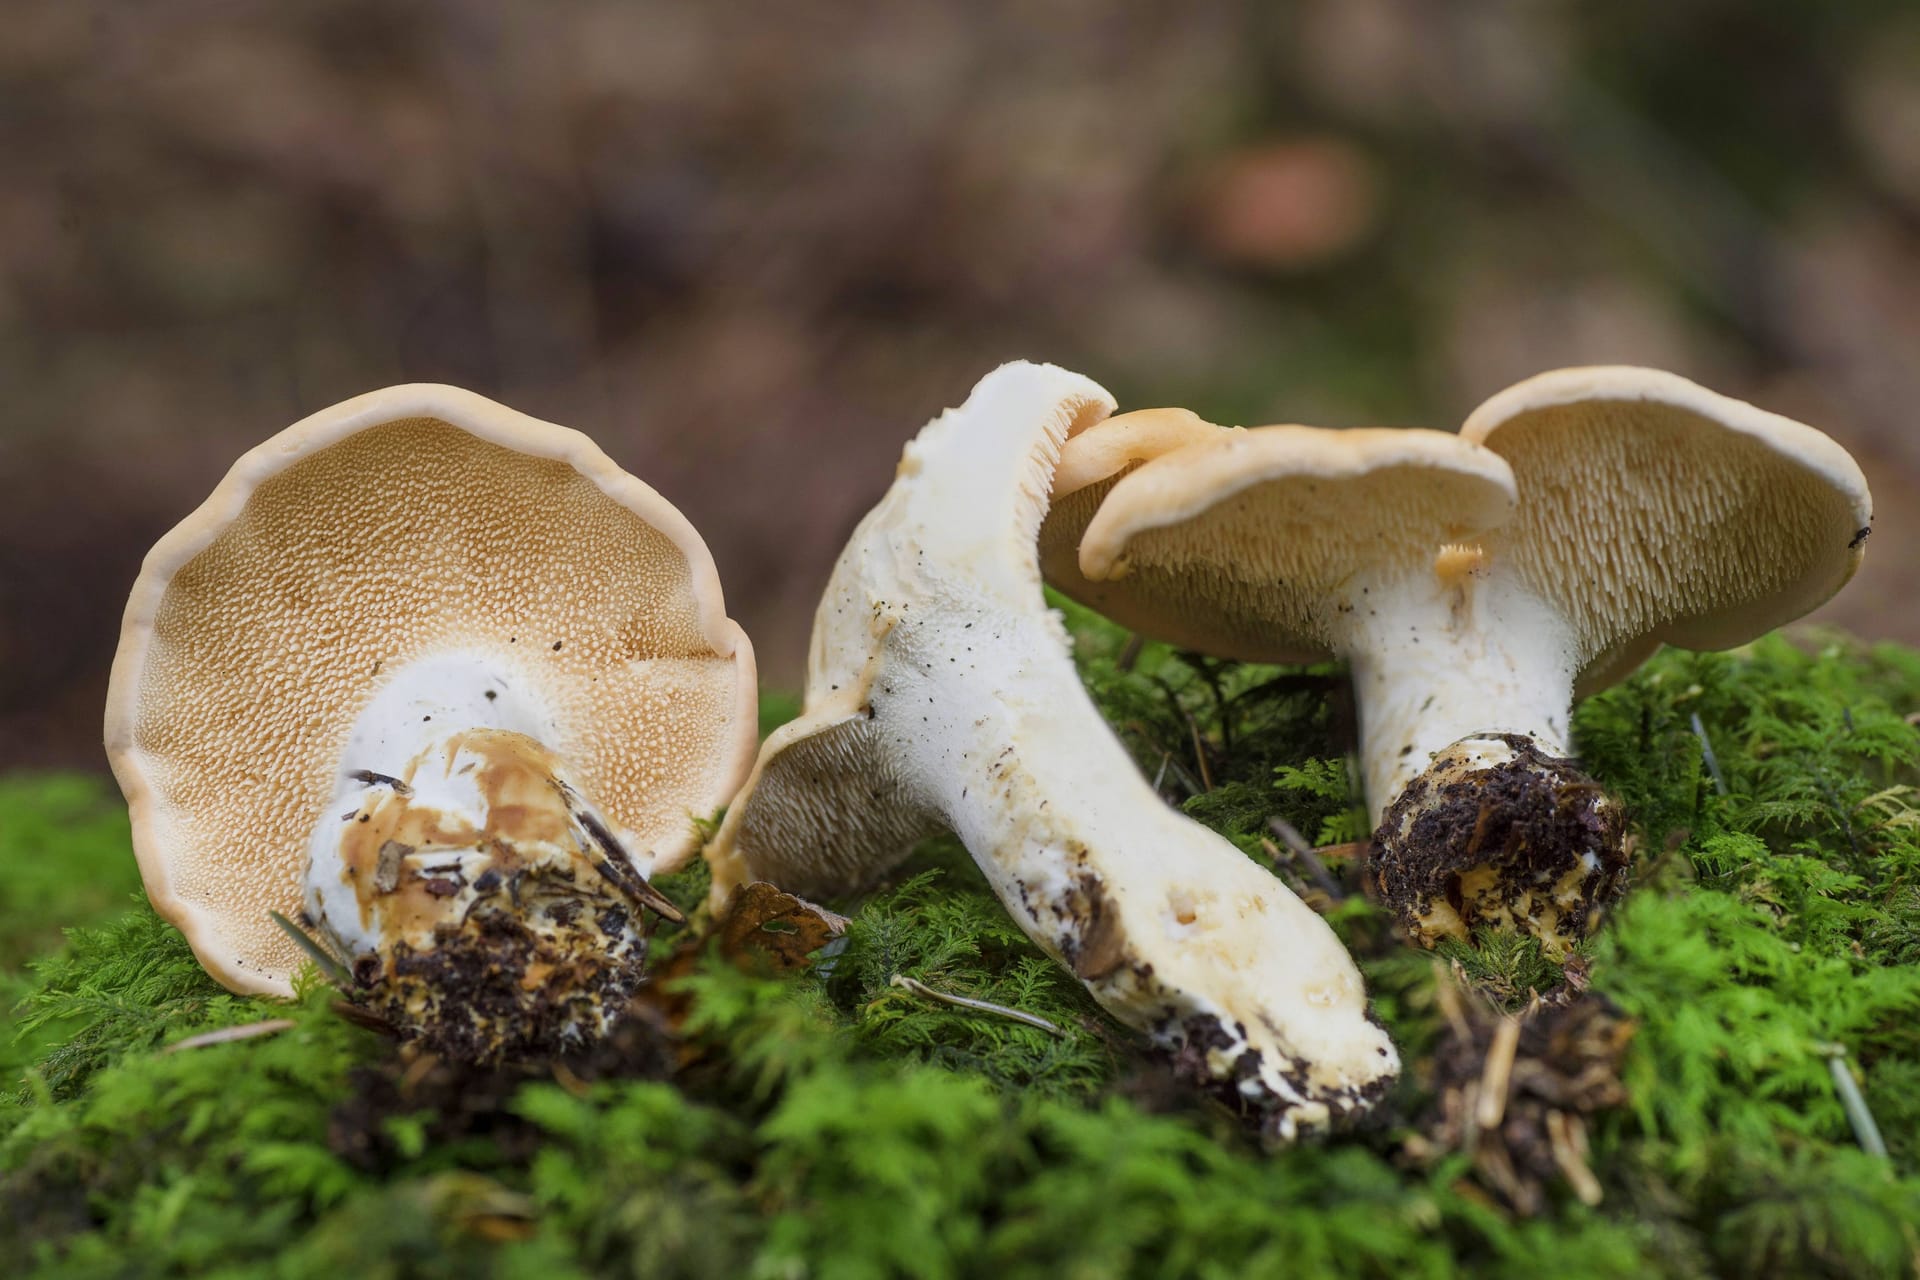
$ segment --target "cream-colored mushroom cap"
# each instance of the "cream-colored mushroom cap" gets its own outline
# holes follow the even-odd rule
[[[1816,429],[1709,390],[1671,373],[1634,367],[1590,367],[1545,372],[1493,396],[1470,415],[1460,434],[1500,455],[1512,469],[1521,499],[1514,519],[1497,539],[1532,592],[1566,612],[1584,648],[1577,692],[1591,693],[1625,676],[1664,642],[1692,649],[1724,649],[1744,642],[1816,608],[1849,580],[1860,563],[1872,521],[1871,496],[1859,467],[1841,446]]]
[[[452,387],[410,384],[362,395],[304,419],[241,457],[207,501],[152,549],[131,595],[108,695],[105,745],[131,810],[135,848],[155,908],[183,930],[207,970],[236,991],[283,993],[303,957],[267,913],[298,914],[310,834],[330,798],[355,719],[396,674],[421,661],[476,654],[502,688],[470,691],[538,708],[544,744],[564,757],[639,859],[658,871],[681,862],[699,842],[692,820],[725,802],[746,772],[754,749],[755,677],[750,643],[725,611],[717,570],[701,537],[670,503],[609,460],[587,437]]]
[[[1107,495],[1124,476],[1148,461],[1180,448],[1225,436],[1236,429],[1213,424],[1184,409],[1158,408],[1131,411],[1079,429],[1065,441],[1053,479],[1050,505],[1038,539],[1040,565],[1046,581],[1077,600],[1129,626],[1144,603],[1135,597],[1136,584],[1124,585],[1090,580],[1079,571],[1078,550],[1083,533]],[[1144,616],[1151,622],[1155,611],[1149,603]]]
[[[1151,459],[1115,483],[1080,537],[1077,563],[1084,578],[1106,589],[1085,602],[1152,637],[1245,661],[1300,662],[1331,656],[1330,624],[1339,613],[1367,607],[1357,576],[1430,569],[1443,545],[1475,540],[1510,517],[1515,492],[1506,465],[1496,456],[1447,432],[1388,429],[1332,430],[1299,426],[1268,426],[1217,433]],[[1055,577],[1054,584],[1079,599],[1072,582]]]

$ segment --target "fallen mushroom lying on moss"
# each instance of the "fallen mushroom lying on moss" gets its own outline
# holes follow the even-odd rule
[[[750,779],[709,848],[716,911],[741,884],[758,878],[813,898],[870,884],[923,836],[948,825],[958,833],[1017,923],[1121,1021],[1148,1033],[1284,1140],[1361,1114],[1396,1075],[1399,1060],[1384,1031],[1369,1018],[1361,976],[1327,924],[1230,843],[1165,806],[1141,776],[1081,688],[1057,617],[1045,607],[1035,546],[1061,442],[1107,415],[1113,402],[1095,383],[1053,367],[1012,363],[983,379],[962,408],[944,413],[907,445],[893,486],[852,535],[816,615],[803,716],[770,736]]]
[[[756,696],[751,646],[725,612],[716,570],[700,537],[668,502],[614,465],[585,437],[447,386],[401,386],[353,399],[302,421],[242,457],[209,499],[152,549],[130,599],[106,709],[106,747],[130,806],[141,871],[154,906],[183,930],[206,969],[232,990],[287,995],[303,955],[269,914],[300,915],[345,962],[355,996],[383,1017],[461,1058],[566,1048],[601,1031],[642,974],[647,912],[675,912],[645,879],[686,859],[699,843],[692,819],[723,804],[745,772],[755,742]]]
[[[1590,915],[1624,886],[1625,815],[1569,756],[1572,699],[1620,680],[1664,642],[1697,649],[1731,648],[1804,613],[1833,595],[1856,570],[1872,521],[1869,491],[1855,462],[1825,434],[1655,370],[1593,367],[1548,372],[1496,395],[1473,414],[1459,436],[1416,430],[1225,429],[1189,421],[1170,431],[1165,410],[1112,418],[1066,444],[1054,517],[1042,532],[1043,561],[1057,587],[1146,634],[1240,660],[1299,661],[1339,656],[1351,665],[1361,719],[1361,754],[1374,835],[1371,870],[1382,896],[1421,942],[1468,935],[1478,925],[1524,930],[1561,955],[1587,932]]]

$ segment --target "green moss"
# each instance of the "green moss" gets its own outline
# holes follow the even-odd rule
[[[341,1132],[366,1119],[351,1104],[387,1045],[336,1017],[323,990],[290,1005],[232,997],[206,981],[178,936],[138,904],[48,950],[47,920],[98,920],[92,877],[51,876],[27,919],[42,957],[18,984],[0,1108],[0,1254],[48,1276],[139,1275],[1266,1275],[1904,1275],[1914,1268],[1920,1193],[1920,733],[1904,719],[1920,702],[1920,655],[1829,640],[1810,650],[1774,638],[1730,655],[1664,654],[1630,682],[1581,706],[1576,727],[1591,770],[1624,797],[1641,831],[1634,886],[1586,956],[1587,981],[1639,1021],[1625,1069],[1632,1103],[1596,1124],[1590,1161],[1607,1197],[1592,1210],[1560,1190],[1543,1217],[1518,1220],[1476,1187],[1463,1160],[1409,1163],[1401,1141],[1428,1102],[1425,1066],[1441,1034],[1433,956],[1403,948],[1336,857],[1331,918],[1365,968],[1377,1009],[1413,1067],[1378,1127],[1325,1146],[1260,1154],[1221,1109],[1172,1087],[1164,1070],[1013,928],[954,841],[930,841],[887,888],[856,904],[848,937],[808,974],[776,981],[704,959],[683,982],[698,1057],[670,1081],[531,1079],[491,1100],[475,1093],[459,1137],[437,1139],[434,1115],[400,1110],[378,1119],[381,1158],[357,1158]],[[1351,724],[1336,670],[1283,671],[1192,660],[1153,645],[1127,656],[1124,636],[1082,611],[1068,614],[1093,695],[1162,794],[1266,862],[1273,818],[1325,844],[1359,835],[1345,775]],[[107,901],[125,902],[130,858],[94,783],[39,781],[0,788],[0,853],[118,873]],[[1533,948],[1486,938],[1451,957],[1477,983],[1513,1005],[1561,979]],[[1834,1088],[1826,1053],[1841,1045],[1892,1152],[1891,1163],[1864,1155]],[[892,984],[895,975],[1051,1019],[1064,1035],[922,999]],[[199,1031],[290,1018],[279,1034],[173,1053],[159,1051]],[[699,866],[661,881],[685,905],[705,897]],[[1703,735],[1721,767],[1724,795],[1703,766]],[[1282,856],[1276,869],[1299,880],[1312,870]]]
[[[0,776],[0,863],[7,871],[7,890],[0,897],[0,975],[14,974],[27,959],[58,946],[62,929],[89,924],[119,912],[128,896],[141,888],[138,871],[129,855],[128,814],[117,792],[106,779],[67,775]]]

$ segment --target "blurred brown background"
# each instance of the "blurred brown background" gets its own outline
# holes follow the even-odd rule
[[[1920,571],[1911,555],[1920,347],[1920,12],[1907,0],[1442,3],[1436,0],[938,3],[699,4],[598,0],[428,2],[18,0],[0,50],[0,767],[99,766],[98,718],[120,610],[142,554],[254,442],[332,401],[394,381],[450,380],[583,430],[683,509],[707,537],[770,685],[797,686],[810,612],[841,539],[889,479],[900,442],[1001,358],[1049,358],[1104,381],[1127,407],[1180,402],[1218,421],[1450,425],[1507,382],[1561,363],[1660,364],[1828,429],[1862,459],[1882,513],[1865,572],[1824,614],[1870,636],[1920,641]]]

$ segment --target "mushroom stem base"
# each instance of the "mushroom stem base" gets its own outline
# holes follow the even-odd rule
[[[555,928],[550,907],[526,913],[489,912],[440,930],[429,947],[418,949],[401,940],[382,957],[366,957],[354,968],[354,1000],[426,1048],[450,1060],[480,1063],[550,1058],[594,1044],[612,1028],[645,975],[646,939],[641,920],[616,907],[566,928]]]
[[[370,770],[342,770],[348,794],[316,824],[307,879],[307,916],[318,931],[348,961],[355,995],[372,1012],[446,1056],[476,1063],[577,1049],[606,1033],[642,977],[651,912],[678,917],[677,909],[642,879],[610,826],[547,747],[518,732],[479,728],[459,731],[429,745],[393,776]]]
[[[1483,927],[1537,936],[1549,958],[1562,958],[1588,933],[1600,913],[1626,886],[1625,816],[1619,803],[1568,759],[1549,755],[1532,739],[1518,734],[1490,734],[1463,739],[1437,754],[1431,767],[1412,781],[1389,807],[1373,837],[1369,863],[1378,894],[1416,941],[1431,948],[1447,937],[1468,941],[1473,930]]]

